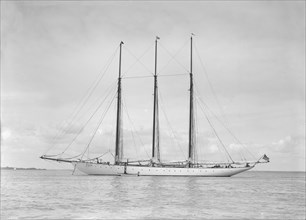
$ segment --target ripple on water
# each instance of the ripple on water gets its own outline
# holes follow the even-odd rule
[[[70,171],[1,171],[1,215],[2,219],[13,218],[21,218],[40,219],[44,218],[59,219],[156,219],[164,218],[183,219],[267,219],[271,218],[278,219],[305,219],[305,173],[275,172],[247,172],[231,178],[153,177],[117,177],[77,175],[72,176]]]

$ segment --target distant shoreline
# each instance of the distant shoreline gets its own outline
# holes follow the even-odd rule
[[[45,170],[47,169],[33,168],[24,168],[10,167],[1,167],[1,170]]]

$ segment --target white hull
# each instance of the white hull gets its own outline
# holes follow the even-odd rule
[[[91,175],[121,175],[125,174],[127,175],[150,176],[189,176],[212,177],[229,177],[248,170],[254,167],[252,166],[248,167],[216,168],[187,168],[165,167],[157,167],[137,166],[133,166],[113,165],[90,163],[78,162],[74,164],[77,169],[86,174]]]

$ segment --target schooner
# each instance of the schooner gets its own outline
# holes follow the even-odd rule
[[[122,82],[121,63],[122,47],[124,43],[120,41],[119,50],[119,72],[117,86],[116,126],[115,148],[114,163],[102,162],[95,158],[90,160],[62,158],[46,155],[41,156],[41,159],[54,161],[71,163],[74,167],[84,173],[90,175],[127,175],[150,176],[190,176],[213,177],[229,177],[234,175],[254,168],[256,164],[269,162],[269,158],[265,155],[254,161],[236,161],[232,160],[229,162],[205,162],[200,163],[195,161],[195,128],[194,105],[194,93],[193,70],[193,33],[190,39],[190,48],[189,95],[189,121],[188,144],[188,159],[185,161],[162,162],[160,158],[159,129],[158,85],[157,62],[157,53],[159,37],[156,37],[155,42],[154,89],[154,93],[152,133],[152,150],[151,159],[147,160],[139,160],[131,161],[123,159],[122,128],[122,91],[121,86]]]

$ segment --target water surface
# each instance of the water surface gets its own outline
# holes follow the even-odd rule
[[[305,219],[305,172],[246,172],[233,177],[216,178],[200,177],[168,177],[106,176],[90,176],[81,174],[71,175],[72,171],[46,170],[19,170],[15,171],[1,170],[1,219],[40,219],[44,218],[49,219]]]

